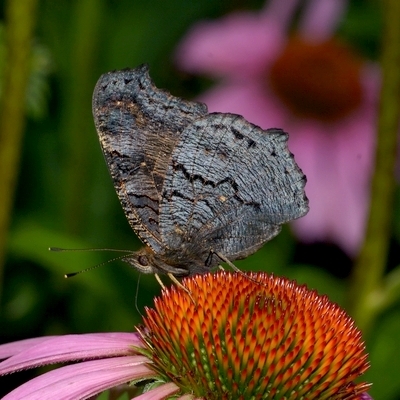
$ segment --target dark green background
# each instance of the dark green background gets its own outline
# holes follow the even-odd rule
[[[177,70],[173,62],[174,49],[189,27],[197,21],[207,18],[217,18],[233,11],[262,8],[264,1],[114,0],[41,0],[36,27],[36,42],[47,50],[52,65],[44,90],[47,99],[44,103],[37,99],[42,116],[28,116],[24,139],[15,201],[10,230],[0,314],[0,343],[42,335],[110,331],[131,331],[140,320],[140,313],[161,290],[153,276],[140,276],[138,272],[119,262],[112,262],[94,271],[66,280],[63,274],[96,265],[114,257],[117,253],[88,252],[50,253],[48,247],[84,248],[101,247],[133,250],[139,248],[140,243],[126,221],[113,187],[100,149],[91,114],[91,95],[98,76],[107,71],[149,63],[152,77],[158,87],[166,88],[175,95],[193,98],[213,83],[204,78],[189,76]],[[351,261],[336,247],[324,244],[306,246],[298,244],[287,226],[280,235],[252,257],[236,264],[242,269],[265,270],[294,278],[329,295],[333,300],[343,304]],[[400,309],[397,305],[380,318],[372,334],[366,338],[372,366],[365,379],[375,383],[371,393],[377,399],[391,400],[400,399]],[[379,1],[353,0],[345,20],[339,30],[339,34],[366,56],[373,59],[379,59],[381,23]],[[1,378],[0,395],[34,373],[34,371]],[[396,264],[400,225],[396,216],[391,263]]]

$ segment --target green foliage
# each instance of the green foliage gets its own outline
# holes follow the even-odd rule
[[[176,45],[193,23],[205,19],[216,18],[238,9],[260,9],[264,1],[234,2],[227,1],[143,0],[94,1],[42,0],[40,4],[27,93],[28,116],[8,244],[8,255],[5,267],[3,292],[0,307],[0,341],[4,342],[41,335],[110,331],[132,331],[141,318],[138,310],[151,305],[160,288],[153,276],[141,276],[138,284],[139,274],[120,262],[111,262],[93,271],[68,279],[63,278],[64,274],[95,266],[113,258],[120,253],[90,252],[49,253],[48,247],[81,248],[101,247],[134,250],[141,246],[124,217],[100,150],[91,115],[91,97],[94,86],[100,74],[110,70],[136,66],[144,62],[150,63],[152,76],[158,87],[165,87],[174,94],[194,98],[204,85],[204,80],[185,77],[174,67],[173,54]],[[297,279],[343,305],[347,284],[344,279],[325,269],[325,253],[319,254],[317,263],[305,262],[296,257],[298,246],[286,227],[281,234],[249,259],[237,262],[237,266],[244,270],[264,270]],[[400,313],[398,300],[382,317],[366,339],[371,355],[371,369],[366,376],[374,385],[371,393],[375,400],[394,400],[400,398],[400,386],[398,375],[400,368]],[[378,1],[350,1],[350,13],[338,32],[364,54],[378,58],[381,23],[375,12]],[[0,94],[2,72],[4,65],[4,28],[0,24]],[[396,244],[400,237],[400,207],[397,199],[394,223]]]
[[[400,335],[400,310],[397,304],[397,306],[381,317],[377,323],[377,327],[368,343],[368,349],[370,353],[370,358],[371,368],[366,374],[365,378],[374,383],[370,393],[374,399],[381,399],[394,400],[399,399],[400,385],[400,381],[398,375],[400,368],[400,343],[399,339]]]
[[[28,116],[34,119],[43,118],[47,113],[47,106],[50,89],[49,84],[49,75],[51,71],[51,60],[50,53],[47,48],[39,43],[34,43],[32,47],[32,53],[30,63],[30,76],[28,81],[28,85],[26,93],[26,111]],[[0,96],[1,98],[4,76],[4,70],[7,60],[5,44],[5,30],[4,25],[0,23]]]

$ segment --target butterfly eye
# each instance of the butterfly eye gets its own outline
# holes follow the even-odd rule
[[[140,265],[143,266],[147,266],[149,265],[149,261],[147,256],[141,255],[140,255],[137,260]]]

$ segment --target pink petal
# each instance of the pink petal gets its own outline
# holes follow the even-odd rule
[[[265,18],[271,21],[271,23],[275,22],[277,26],[281,27],[282,32],[286,32],[289,28],[291,22],[295,12],[299,4],[299,0],[286,0],[283,3],[282,0],[269,0],[264,8],[261,12]]]
[[[30,348],[44,341],[47,341],[54,336],[46,336],[44,337],[32,338],[4,344],[0,345],[0,360],[7,358],[15,354],[25,351]]]
[[[355,255],[362,241],[368,206],[369,183],[372,166],[374,139],[374,113],[366,114],[360,111],[344,121],[326,128],[316,123],[304,123],[290,128],[291,136],[289,140],[289,146],[294,153],[296,160],[307,177],[306,193],[310,202],[310,211],[306,216],[294,222],[293,226],[301,240],[308,242],[319,241],[330,241],[339,245],[350,255]]]
[[[374,63],[369,62],[364,64],[362,69],[360,78],[362,86],[364,90],[364,100],[376,113],[378,109],[379,99],[379,95],[381,88],[381,71],[379,65]]]
[[[192,28],[177,49],[176,56],[177,65],[184,70],[193,73],[205,73],[215,77],[225,75],[242,77],[259,73],[261,68],[272,58],[281,47],[284,39],[274,26],[271,30],[266,23],[265,19],[256,14],[249,14],[239,13],[230,15],[215,22],[208,21],[199,23]]]
[[[70,400],[85,399],[115,386],[137,379],[145,379],[154,377],[154,372],[146,365],[149,361],[146,357],[140,356],[125,356],[122,357],[89,361],[56,369],[40,376],[22,385],[4,397],[3,400],[16,400],[20,399],[39,400]]]
[[[96,333],[94,334],[68,335],[63,336],[46,338],[46,340],[39,341],[31,347],[23,351],[0,363],[0,374],[10,373],[19,370],[36,367],[40,365],[59,362],[63,362],[81,359],[108,357],[122,355],[134,354],[133,346],[142,347],[142,343],[137,333]]]
[[[301,16],[298,29],[302,36],[309,41],[320,42],[327,40],[333,35],[337,27],[347,8],[347,0],[309,0],[307,6]]]
[[[249,121],[254,124],[258,125],[264,129],[275,127],[280,127],[284,128],[284,123],[287,119],[287,112],[273,95],[268,96],[265,88],[256,80],[246,80],[248,81],[222,84],[217,86],[201,95],[198,100],[206,103],[210,112],[228,112],[242,115]]]
[[[166,383],[141,395],[134,397],[135,400],[161,400],[166,398],[178,392],[179,392],[180,388],[174,383],[170,382],[171,383]]]
[[[291,135],[289,143],[300,166],[308,177],[306,192],[310,200],[310,211],[308,215],[294,222],[294,227],[301,239],[307,242],[328,240],[337,244],[353,257],[356,253],[363,239],[364,229],[368,208],[370,179],[373,166],[373,157],[375,142],[375,131],[378,91],[380,84],[379,70],[373,65],[368,64],[362,69],[361,80],[364,90],[363,104],[350,116],[330,125],[326,126],[299,121],[289,128]]]
[[[205,21],[193,26],[177,49],[175,58],[178,66],[191,73],[206,73],[212,76],[227,76],[240,78],[258,75],[274,60],[283,47],[286,41],[286,33],[299,1],[300,0],[271,0],[265,8],[258,13],[235,13],[215,21]]]

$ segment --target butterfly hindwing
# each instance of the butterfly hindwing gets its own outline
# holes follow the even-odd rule
[[[215,113],[206,115],[189,125],[183,132],[173,151],[171,160],[164,183],[160,213],[160,231],[163,241],[171,248],[179,248],[182,241],[198,243],[204,250],[205,257],[211,249],[221,253],[231,260],[245,257],[258,249],[261,245],[279,232],[281,224],[304,215],[308,210],[308,202],[304,194],[305,176],[295,162],[287,147],[288,135],[279,129],[264,130],[248,122],[239,115]],[[182,239],[181,232],[185,232],[186,238]]]

